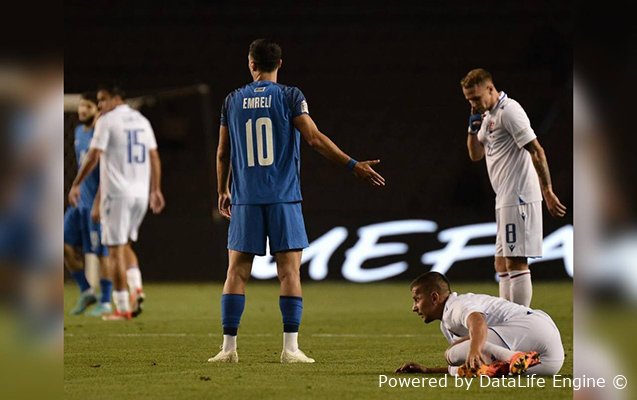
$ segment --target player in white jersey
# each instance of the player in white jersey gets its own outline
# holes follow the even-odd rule
[[[473,69],[460,82],[465,97],[471,105],[467,144],[469,155],[472,161],[486,160],[489,177],[496,196],[496,218],[497,228],[495,262],[495,269],[499,277],[500,297],[529,307],[532,297],[532,282],[527,257],[542,257],[542,195],[551,215],[555,217],[563,217],[567,209],[554,194],[545,152],[540,145],[523,108],[505,93],[496,90],[490,73],[482,69]]]
[[[426,272],[411,283],[413,302],[412,311],[416,313],[427,323],[437,320],[441,320],[440,329],[450,345],[444,354],[449,367],[427,368],[415,363],[405,363],[395,372],[418,373],[441,373],[448,372],[453,375],[473,376],[478,375],[496,376],[528,374],[553,375],[558,373],[564,361],[564,352],[559,331],[550,317],[544,312],[513,303],[499,297],[472,293],[462,294],[452,293],[447,278],[442,274],[435,272]]]
[[[139,227],[144,217],[150,201],[150,208],[156,215],[163,209],[165,202],[160,188],[161,174],[161,165],[153,130],[149,122],[142,114],[126,105],[123,100],[123,92],[116,86],[102,87],[98,92],[98,105],[103,114],[97,122],[90,149],[69,193],[69,201],[73,204],[77,199],[80,182],[100,163],[100,215],[102,226],[102,242],[109,247],[113,263],[115,291],[113,295],[117,311],[104,319],[110,320],[129,319],[134,315],[131,309],[127,287],[126,258],[130,259],[130,241],[136,241]]]

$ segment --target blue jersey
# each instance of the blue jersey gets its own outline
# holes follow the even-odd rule
[[[230,140],[232,175],[232,204],[269,204],[301,201],[300,178],[300,133],[295,129],[292,119],[309,111],[303,94],[298,88],[286,86],[269,81],[256,81],[234,91],[225,98],[221,114],[221,124],[228,127]]]
[[[83,181],[80,186],[80,199],[78,204],[78,208],[92,208],[93,204],[99,185],[99,165]],[[75,130],[75,138],[74,145],[77,164],[79,169],[80,168],[88,151],[93,135],[95,129],[91,128],[86,131],[84,125],[79,124]]]

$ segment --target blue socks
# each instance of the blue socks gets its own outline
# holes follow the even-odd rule
[[[236,336],[240,322],[241,317],[245,307],[245,295],[237,294],[222,294],[221,307],[223,334],[226,335]],[[282,316],[284,328],[284,332],[289,333],[299,332],[303,307],[303,302],[302,297],[290,296],[280,296],[279,300],[279,304]]]
[[[101,303],[111,303],[112,285],[113,287],[112,281],[111,281],[107,279],[100,279],[101,297]]]
[[[89,289],[90,285],[86,278],[85,274],[83,270],[79,270],[81,271],[76,271],[70,272],[70,274],[74,280],[75,280],[79,287],[81,292],[83,292]]]
[[[302,297],[290,296],[280,296],[279,303],[283,321],[284,328],[284,332],[289,333],[298,332],[301,321],[303,306],[303,302]]]
[[[223,294],[221,301],[221,308],[223,332],[224,335],[236,336],[240,322],[241,317],[245,306],[245,295],[241,294]]]

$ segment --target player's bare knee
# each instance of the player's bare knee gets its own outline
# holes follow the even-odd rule
[[[249,279],[250,275],[250,270],[248,269],[230,265],[227,271],[227,279],[234,281],[239,281],[246,284]]]
[[[507,272],[507,267],[506,260],[504,257],[500,257],[496,256],[494,259],[494,267],[496,272],[498,273],[502,273]]]
[[[277,267],[277,274],[280,282],[291,282],[300,281],[300,270],[295,267]]]
[[[84,269],[83,255],[73,247],[65,244],[64,247],[64,260],[65,264],[70,271],[78,271]]]
[[[506,262],[506,270],[509,271],[517,271],[526,270],[529,268],[527,258],[525,257],[507,257],[505,258]]]

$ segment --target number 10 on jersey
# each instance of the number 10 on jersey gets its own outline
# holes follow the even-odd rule
[[[272,122],[270,118],[266,117],[257,118],[255,124],[257,155],[259,166],[268,166],[274,163],[274,158]],[[246,139],[247,161],[248,167],[255,167],[255,161],[253,131],[253,122],[251,118],[246,123]]]

